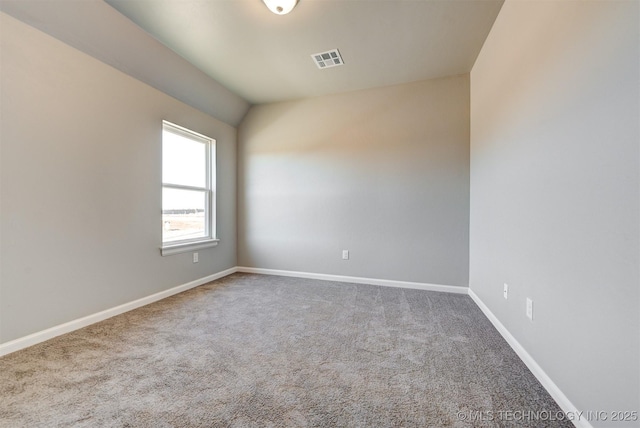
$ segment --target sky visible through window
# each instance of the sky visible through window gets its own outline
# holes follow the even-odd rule
[[[168,131],[163,131],[163,183],[205,188],[206,184],[206,144],[192,140]],[[163,210],[170,209],[205,208],[194,192],[166,192],[174,189],[165,189],[166,197],[163,193]]]

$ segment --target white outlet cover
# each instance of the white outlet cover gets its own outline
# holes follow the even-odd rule
[[[508,287],[509,287],[507,283],[504,283],[503,292],[504,299],[508,299]]]
[[[347,250],[343,250],[342,253],[342,259],[344,260],[348,260],[349,258],[349,251]]]
[[[198,263],[199,261],[199,256],[197,252],[194,252],[193,255],[193,263]]]
[[[526,316],[531,320],[533,320],[533,303],[531,299],[527,297],[526,302]]]

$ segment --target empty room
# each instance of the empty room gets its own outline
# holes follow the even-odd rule
[[[640,421],[640,1],[631,0],[0,0],[0,427],[639,427]]]

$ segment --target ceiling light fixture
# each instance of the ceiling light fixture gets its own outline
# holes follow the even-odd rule
[[[291,12],[298,2],[298,0],[262,0],[269,9],[274,13],[278,15],[283,15]]]

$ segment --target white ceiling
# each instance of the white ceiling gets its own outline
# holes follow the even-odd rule
[[[396,84],[469,72],[502,5],[503,0],[300,0],[298,5],[289,15],[279,16],[271,13],[260,0],[0,0],[0,10],[182,101],[235,126],[240,123],[250,105]],[[346,65],[323,70],[317,68],[309,55],[338,48]]]
[[[275,15],[259,0],[104,0],[158,40],[202,71],[251,103],[265,103],[402,83],[469,72],[500,9],[504,0],[300,0],[298,6],[288,15]],[[323,70],[317,68],[309,55],[338,48],[346,65]]]

